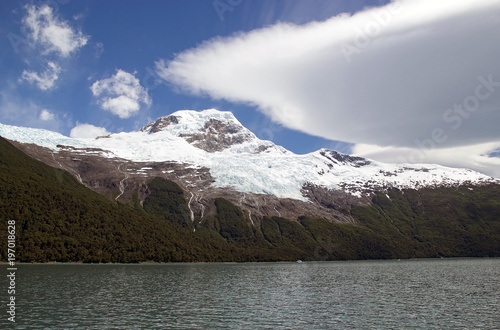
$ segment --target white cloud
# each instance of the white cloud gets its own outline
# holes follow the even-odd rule
[[[473,145],[438,149],[430,148],[430,146],[423,148],[387,147],[382,147],[373,145],[361,144],[353,146],[352,149],[353,154],[384,162],[395,163],[435,163],[447,166],[459,168],[467,168],[475,170],[500,179],[500,157],[492,157],[489,155],[500,148],[500,141],[485,143]]]
[[[105,128],[101,127],[97,127],[93,125],[85,123],[77,123],[77,124],[70,132],[70,137],[75,138],[95,138],[99,136],[104,136],[110,134]]]
[[[66,58],[87,44],[89,37],[74,28],[67,22],[58,17],[58,16],[49,5],[43,5],[39,7],[32,5],[25,6],[26,14],[22,21],[24,27],[28,35],[27,39],[35,51],[37,58],[47,61],[45,67],[41,70],[23,70],[20,81],[25,80],[32,84],[36,84],[37,87],[44,91],[50,90],[56,87],[56,83],[61,72],[60,58]],[[34,61],[26,61],[29,63]]]
[[[59,76],[61,69],[56,63],[52,62],[48,62],[46,67],[44,71],[39,74],[39,73],[33,71],[29,71],[23,70],[20,80],[26,80],[31,84],[35,83],[40,89],[45,91],[51,89],[55,86],[55,83]]]
[[[122,118],[128,118],[138,113],[141,108],[141,105],[149,106],[152,102],[147,90],[140,85],[140,81],[132,74],[122,70],[118,70],[112,77],[94,82],[91,87],[92,94],[97,98],[101,108],[114,114]]]
[[[67,21],[62,21],[47,4],[40,7],[30,5],[26,6],[27,14],[22,21],[29,32],[29,38],[37,45],[41,46],[44,54],[55,53],[62,57],[67,57],[79,49],[87,44],[89,37],[69,25]]]
[[[225,38],[216,38],[179,54],[172,61],[157,61],[157,71],[161,77],[191,93],[229,101],[253,104],[273,119],[290,128],[329,139],[361,144],[413,148],[437,134],[439,141],[435,148],[450,148],[491,142],[500,140],[500,67],[497,62],[500,55],[500,4],[499,0],[397,0],[387,6],[368,9],[353,15],[343,14],[325,21],[299,25],[283,23]]]
[[[55,117],[53,113],[52,113],[46,109],[42,109],[41,113],[40,114],[39,119],[43,121],[49,121],[54,120]]]

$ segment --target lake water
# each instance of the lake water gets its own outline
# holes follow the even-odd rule
[[[16,326],[20,329],[44,328],[125,329],[310,329],[381,328],[500,328],[500,259],[443,259],[430,260],[275,263],[224,264],[100,265],[70,264],[18,265],[16,282]],[[9,324],[6,312],[2,311],[1,325]],[[6,294],[2,294],[2,302],[6,302]]]

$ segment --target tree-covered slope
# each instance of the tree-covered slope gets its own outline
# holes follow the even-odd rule
[[[398,254],[411,257],[490,256],[500,256],[500,185],[489,185],[487,186],[462,186],[458,188],[410,190],[401,191],[393,190],[387,195],[379,193],[373,198],[374,204],[370,207],[358,208],[353,212],[363,225],[396,244]]]
[[[104,197],[88,189],[79,183],[67,172],[49,167],[23,154],[5,140],[0,138],[0,206],[1,232],[7,233],[7,221],[13,218],[16,222],[16,261],[43,261],[124,262],[153,261],[161,262],[174,261],[219,261],[232,259],[230,250],[225,243],[199,237],[188,230],[128,206],[111,202]],[[6,250],[7,238],[0,240],[0,252],[2,260],[6,259]]]
[[[0,137],[0,231],[7,234],[7,220],[16,220],[16,261],[107,262],[246,261],[323,260],[437,257],[500,257],[500,185],[412,190],[392,190],[387,194],[375,193],[371,205],[352,209],[350,213],[357,221],[356,225],[332,223],[325,220],[302,217],[295,221],[279,217],[265,217],[262,221],[253,223],[247,214],[227,200],[220,198],[214,200],[215,214],[203,218],[195,217],[194,223],[183,191],[176,183],[160,178],[153,178],[148,181],[149,194],[143,204],[127,205],[113,202],[83,186],[67,172],[47,166],[27,156]],[[0,244],[0,256],[6,261],[6,234]]]

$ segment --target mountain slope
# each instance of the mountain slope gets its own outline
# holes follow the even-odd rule
[[[271,195],[281,199],[286,198],[308,202],[310,199],[304,191],[304,185],[313,185],[345,192],[355,197],[361,197],[376,190],[384,190],[390,188],[414,188],[441,186],[456,186],[470,182],[479,184],[499,181],[471,170],[448,168],[436,165],[387,164],[352,156],[344,155],[334,151],[324,149],[304,155],[297,155],[268,141],[262,141],[247,129],[242,126],[230,112],[221,112],[213,109],[199,112],[184,110],[162,118],[146,126],[140,132],[119,133],[95,139],[72,139],[47,131],[0,125],[0,136],[26,144],[31,143],[50,149],[55,155],[65,152],[76,155],[92,155],[110,160],[121,159],[136,163],[154,163],[173,162],[197,169],[208,169],[210,176],[209,187],[229,189],[242,193]],[[134,170],[128,171],[128,175],[141,175],[152,176],[150,165]],[[185,189],[192,191],[186,184]]]
[[[469,184],[479,186],[500,181],[470,170],[448,168],[436,165],[416,164],[386,164],[325,149],[303,155],[297,155],[269,141],[260,140],[240,123],[230,112],[223,112],[212,109],[203,111],[182,110],[161,118],[147,125],[137,132],[119,133],[92,139],[81,139],[69,138],[57,133],[42,130],[9,126],[0,124],[0,135],[9,139],[20,149],[32,157],[54,167],[66,170],[87,187],[114,200],[143,207],[147,197],[152,191],[148,185],[152,178],[159,177],[175,182],[184,191],[183,196],[188,202],[189,218],[192,222],[197,215],[201,220],[217,212],[215,199],[224,198],[237,206],[247,215],[254,226],[260,224],[265,217],[282,217],[293,220],[303,216],[342,223],[357,223],[350,212],[353,208],[372,204],[372,195],[377,192],[387,192],[391,189],[420,189],[428,187],[456,187]]]
[[[456,188],[443,188],[412,190],[391,189],[385,193],[374,193],[371,204],[341,210],[355,219],[356,224],[339,224],[320,219],[301,217],[296,221],[279,217],[264,217],[260,223],[253,223],[249,214],[225,199],[215,199],[215,208],[212,213],[190,214],[186,194],[174,183],[161,178],[147,179],[147,184],[152,190],[146,199],[148,206],[143,208],[137,203],[134,208],[111,201],[83,186],[67,172],[53,168],[30,158],[0,137],[0,219],[0,230],[6,232],[8,219],[16,219],[16,260],[28,262],[65,261],[100,262],[183,261],[267,261],[363,259],[429,257],[500,257],[500,185],[464,186]],[[6,259],[6,239],[0,242],[1,261]],[[186,221],[193,215],[194,222]]]
[[[230,250],[225,244],[206,238],[201,239],[190,231],[125,205],[119,205],[86,188],[65,171],[49,167],[25,155],[0,137],[0,215],[2,232],[6,232],[8,219],[16,219],[16,261],[73,261],[96,262],[183,261],[204,261],[233,260]],[[2,260],[6,259],[6,239],[0,241],[0,252]]]

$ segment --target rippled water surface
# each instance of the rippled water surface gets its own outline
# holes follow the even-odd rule
[[[350,262],[294,263],[128,265],[20,265],[17,272],[17,328],[52,328],[121,329],[125,328],[210,329],[239,328],[256,329],[400,328],[500,328],[500,259],[449,259],[443,260],[361,261]],[[4,311],[3,324],[7,317]]]

